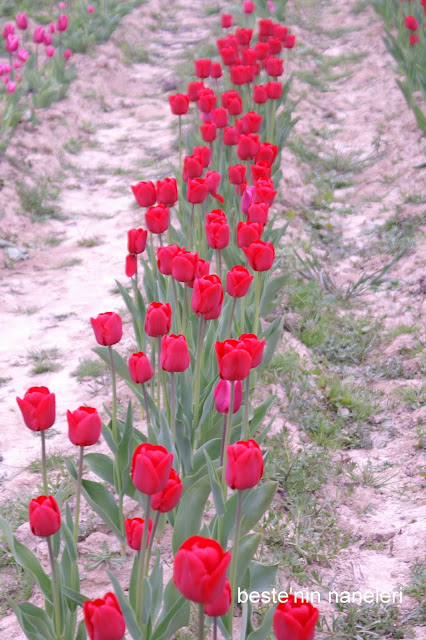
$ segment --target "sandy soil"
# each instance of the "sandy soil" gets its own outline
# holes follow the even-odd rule
[[[109,396],[108,381],[95,387],[92,380],[80,382],[71,374],[95,345],[88,318],[105,310],[119,310],[123,305],[113,290],[115,278],[124,282],[125,230],[140,223],[140,213],[133,205],[129,185],[138,180],[169,176],[170,148],[176,141],[166,95],[177,86],[176,65],[183,51],[210,36],[217,17],[208,18],[187,0],[172,8],[165,0],[152,1],[127,16],[109,43],[96,48],[91,56],[75,56],[78,74],[66,100],[39,114],[40,124],[34,129],[20,127],[1,167],[4,186],[0,192],[0,238],[27,250],[27,260],[14,262],[4,254],[0,275],[0,322],[3,338],[0,344],[1,379],[0,502],[31,489],[35,477],[23,468],[38,456],[40,442],[23,427],[14,399],[33,384],[44,384],[56,392],[58,418],[49,447],[74,454],[66,435],[66,411],[86,402],[100,409]],[[390,258],[371,251],[371,233],[401,206],[403,219],[424,214],[424,204],[407,202],[406,194],[422,192],[422,173],[413,168],[424,161],[420,132],[396,85],[390,59],[381,40],[382,24],[370,9],[354,14],[352,3],[334,0],[326,5],[289,2],[289,20],[301,44],[290,62],[291,70],[317,73],[315,57],[307,53],[314,47],[325,58],[366,53],[350,67],[351,74],[330,82],[327,92],[307,82],[303,76],[296,79],[293,96],[303,96],[296,112],[302,117],[294,132],[307,140],[313,129],[323,132],[324,150],[355,154],[360,160],[373,159],[355,176],[353,184],[336,190],[328,221],[342,246],[352,246],[338,257],[320,245],[317,252],[329,259],[338,283],[355,281],[363,269],[374,272]],[[392,590],[407,582],[411,563],[425,555],[426,523],[424,481],[416,433],[426,422],[425,406],[414,410],[395,402],[391,391],[398,385],[419,385],[423,372],[420,354],[412,356],[413,335],[404,333],[386,345],[385,357],[402,356],[404,377],[370,382],[385,395],[372,432],[373,449],[344,451],[344,455],[364,467],[367,462],[394,464],[394,483],[379,489],[360,485],[340,503],[340,525],[360,536],[359,541],[342,552],[329,575],[339,584],[358,588]],[[417,326],[416,338],[424,345],[426,250],[424,227],[418,229],[413,247],[390,273],[399,284],[394,290],[386,287],[364,294],[361,305],[374,318],[382,318],[385,332],[403,323]],[[303,211],[311,206],[314,193],[306,163],[287,148],[283,154],[282,203],[297,214],[285,242],[305,233]],[[33,223],[21,211],[14,184],[21,181],[35,182],[47,173],[60,190],[57,202],[62,219]],[[31,372],[30,350],[57,348],[60,370],[35,377]],[[102,567],[89,573],[81,588],[90,596],[109,586]],[[105,539],[113,551],[115,540],[95,524],[96,531],[81,544],[84,552],[99,547]],[[129,63],[122,44],[139,41],[147,61]],[[0,634],[13,633],[17,640],[23,638],[12,615],[0,621]],[[126,353],[135,345],[127,323],[121,351]],[[309,356],[309,350],[286,331],[284,340]],[[32,545],[26,524],[19,531],[20,538]],[[416,627],[416,639],[426,638],[425,628]],[[344,205],[353,207],[350,216],[338,213]],[[375,549],[366,548],[366,541],[384,542]],[[118,577],[125,579],[128,565],[118,569]],[[371,503],[373,515],[358,515]],[[95,246],[82,246],[95,237]],[[62,241],[51,247],[53,236]],[[167,531],[163,547],[169,549]],[[406,597],[404,607],[412,606]]]

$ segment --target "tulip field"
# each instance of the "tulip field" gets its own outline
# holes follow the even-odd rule
[[[0,27],[4,44],[0,57],[0,320],[3,338],[0,351],[0,638],[39,640],[317,640],[426,639],[426,256],[424,82],[424,1],[373,0],[314,2],[310,0],[176,0],[71,0],[63,1],[0,0]]]

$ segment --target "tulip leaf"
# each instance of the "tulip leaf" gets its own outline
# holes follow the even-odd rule
[[[172,543],[173,554],[175,554],[183,542],[189,537],[193,535],[197,535],[200,529],[201,522],[206,502],[210,492],[210,484],[209,477],[206,475],[197,480],[187,491],[185,486],[191,482],[191,476],[183,480],[183,495],[179,503],[173,532]]]
[[[249,585],[249,572],[248,568],[253,557],[259,545],[261,538],[261,534],[250,533],[241,538],[238,550],[237,567],[236,573],[238,586],[242,589],[247,589]]]
[[[255,434],[258,428],[262,423],[266,415],[275,401],[277,397],[274,395],[269,395],[264,402],[260,405],[254,410],[253,417],[250,423],[250,431],[252,435]]]
[[[129,593],[129,601],[131,606],[133,610],[136,610],[136,603],[137,581],[137,576],[138,572],[139,560],[138,553],[136,553],[134,557],[131,574],[130,577],[128,593]]]
[[[205,452],[208,454],[211,460],[215,460],[219,459],[220,454],[221,440],[219,437],[214,439],[210,440],[204,444],[194,453],[193,464],[193,473],[197,472],[205,463]]]
[[[75,640],[87,640],[87,635],[86,628],[84,620],[82,620],[79,625],[78,628],[77,634]]]
[[[16,604],[9,600],[8,602],[15,614],[22,629],[29,640],[55,640],[56,638],[51,620],[44,610],[28,602]]]
[[[171,578],[164,592],[163,607],[159,622],[150,637],[150,640],[166,640],[174,635],[179,629],[188,625],[190,617],[190,604],[187,599],[180,595],[173,582]]]
[[[273,499],[276,494],[278,483],[273,481],[268,481],[250,490],[243,501],[241,528],[241,535],[244,535],[250,531],[255,524],[259,522],[272,502]]]
[[[102,424],[102,434],[111,452],[114,456],[117,454],[118,449],[117,445],[114,440],[111,427],[110,428],[111,422],[111,420],[108,425],[104,424]]]
[[[278,564],[272,565],[265,565],[256,561],[252,561],[249,568],[250,576],[250,581],[249,585],[250,591],[261,591],[270,587],[275,584],[277,570],[279,565]]]
[[[124,539],[120,527],[120,514],[114,496],[106,487],[99,483],[84,479],[82,482],[82,493],[85,499],[92,508],[110,528],[120,541]],[[65,462],[71,476],[77,483],[77,472],[75,466],[71,460],[67,459]]]
[[[118,463],[123,485],[123,492],[127,493],[130,482],[130,472],[132,456],[133,452],[132,448],[133,442],[133,421],[132,406],[130,400],[129,400],[126,418],[122,437],[119,444],[118,451]]]
[[[155,562],[150,575],[149,580],[151,587],[151,620],[155,621],[160,610],[163,597],[163,569],[160,560],[160,549],[157,549],[157,554]]]
[[[276,606],[272,606],[268,611],[262,621],[261,625],[257,629],[253,631],[247,636],[246,640],[266,640],[270,636],[272,629],[273,616],[276,608]]]
[[[151,584],[145,576],[144,579],[142,609],[142,624],[147,625],[149,621],[150,617],[152,600],[152,591]]]
[[[84,460],[90,470],[94,473],[100,478],[112,486],[114,486],[114,464],[112,459],[108,456],[104,454],[100,453],[89,453],[84,455]]]
[[[43,594],[48,601],[52,603],[51,581],[47,574],[45,573],[35,555],[24,545],[13,536],[10,525],[4,518],[0,516],[0,528],[3,532],[4,537],[12,554],[18,564],[24,568],[38,585]]]
[[[63,592],[66,597],[70,600],[71,600],[80,606],[84,606],[83,605],[85,601],[90,599],[89,597],[82,594],[80,592],[65,586],[63,588]]]
[[[287,275],[282,274],[271,280],[270,279],[263,291],[260,304],[260,315],[264,317],[273,311],[276,306],[277,302],[276,298],[277,294],[283,287],[287,280]]]
[[[222,490],[221,486],[219,482],[216,470],[213,466],[212,462],[206,450],[204,450],[204,454],[207,464],[208,471],[213,499],[216,512],[218,517],[223,517],[225,513],[225,507],[223,499]]]
[[[109,577],[118,600],[125,620],[127,630],[134,640],[140,640],[141,636],[141,631],[134,612],[130,605],[129,601],[126,597],[122,588],[115,575],[110,570],[106,570]]]
[[[223,519],[222,530],[222,537],[219,541],[225,549],[226,548],[229,535],[233,527],[235,522],[235,518],[237,499],[237,493],[236,490],[226,502],[225,507],[225,514]]]

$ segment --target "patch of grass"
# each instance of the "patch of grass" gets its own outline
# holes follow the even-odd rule
[[[417,234],[418,230],[421,225],[426,223],[426,216],[402,217],[399,214],[391,217],[382,225],[376,228],[377,237],[378,239],[377,244],[379,249],[388,254],[392,255],[400,252],[413,243]]]
[[[23,307],[19,306],[15,308],[14,313],[18,314],[27,315],[31,316],[32,315],[36,314],[41,308],[42,307],[33,306]]]
[[[13,378],[11,377],[0,377],[0,387],[3,386],[4,386],[10,382]]]
[[[126,41],[120,42],[120,47],[124,55],[124,63],[127,65],[131,65],[137,63],[145,63],[147,64],[151,62],[151,58],[149,53],[145,45],[140,43],[130,43]]]
[[[407,325],[402,323],[396,326],[387,333],[384,339],[388,342],[392,342],[395,338],[401,335],[408,334],[412,334],[416,332],[416,325]]]
[[[401,397],[406,404],[413,410],[421,408],[426,405],[426,383],[421,386],[416,386],[412,385],[402,386],[395,389],[394,392],[395,395]]]
[[[29,215],[33,222],[37,222],[52,218],[57,219],[61,219],[60,211],[58,206],[54,202],[58,197],[61,190],[48,179],[41,179],[36,183],[30,184],[24,181],[17,184],[16,189],[20,202],[21,210],[24,215]]]
[[[78,155],[81,151],[83,146],[83,140],[72,137],[63,145],[63,149],[69,153],[74,155]]]
[[[100,377],[104,375],[106,371],[106,365],[100,360],[85,358],[79,362],[79,364],[75,370],[70,375],[77,378],[78,382],[82,382],[84,379],[91,378],[96,378]]]
[[[423,602],[424,611],[426,616],[426,556],[423,560],[417,559],[415,563],[412,565],[410,573],[410,582],[408,586],[404,588],[404,593],[416,599],[421,605]]]
[[[57,362],[61,355],[57,347],[41,349],[33,349],[28,353],[28,358],[32,365],[31,373],[34,375],[57,371],[63,367]]]
[[[355,604],[336,603],[332,602],[336,612],[329,621],[322,615],[318,627],[324,638],[332,640],[366,640],[372,638],[383,638],[401,639],[408,638],[409,626],[405,623],[403,614],[396,605],[379,603],[369,604],[365,603]]]
[[[119,552],[113,551],[110,550],[106,541],[104,541],[101,550],[98,552],[92,552],[84,556],[88,563],[84,565],[86,570],[91,571],[97,568],[102,565],[105,565],[105,568],[113,568],[117,569],[121,566],[124,560],[121,556]]]
[[[78,258],[70,258],[72,259],[64,260],[52,269],[58,270],[72,267],[78,265],[82,264],[82,259]]]
[[[90,248],[98,246],[102,244],[102,240],[100,236],[93,236],[80,239],[77,244],[80,247]]]
[[[357,462],[352,461],[343,466],[342,473],[349,478],[355,485],[359,485],[371,487],[375,489],[379,489],[391,484],[397,473],[386,473],[386,469],[374,467],[370,460],[362,467]]]
[[[58,470],[58,468],[63,467],[65,459],[68,455],[66,453],[59,451],[54,451],[46,455],[46,468],[48,472],[54,470]],[[41,473],[41,460],[38,456],[28,464],[26,468],[30,473]]]
[[[51,233],[45,238],[44,239],[44,243],[49,246],[54,247],[59,245],[65,240],[65,236],[66,235],[62,234]]]

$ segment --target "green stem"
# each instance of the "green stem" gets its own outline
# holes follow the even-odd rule
[[[202,316],[200,316],[199,320],[197,342],[193,383],[193,403],[194,407],[193,412],[193,434],[195,434],[198,424],[200,396],[201,355],[203,346],[204,336],[204,330],[206,322]]]
[[[115,443],[118,443],[117,417],[117,396],[116,383],[115,370],[113,358],[112,347],[108,346],[109,355],[111,371],[112,379],[113,406],[112,409],[112,428],[113,436]]]
[[[175,300],[175,310],[177,326],[177,333],[182,333],[183,331],[181,320],[179,304],[176,282],[172,276],[171,278],[174,298]]]
[[[187,283],[183,283],[184,290],[183,295],[183,302],[182,323],[182,331],[185,331],[186,322],[187,310],[187,302],[188,288]]]
[[[181,115],[178,116],[179,128],[179,174],[181,177],[182,171],[182,130]]]
[[[260,298],[261,288],[260,277],[259,272],[255,271],[255,310],[253,327],[252,332],[257,335],[258,334],[258,330],[260,311]]]
[[[147,392],[145,386],[145,384],[141,383],[144,400],[145,409],[148,425],[151,426],[151,421],[150,416],[148,399]]]
[[[78,479],[77,485],[76,500],[75,508],[74,525],[74,539],[76,543],[78,543],[79,521],[80,506],[81,494],[82,481],[83,469],[83,463],[84,447],[81,445],[79,453]]]
[[[189,246],[188,248],[191,252],[193,249],[192,250],[193,236],[193,232],[194,216],[195,204],[192,204],[190,221],[189,228],[189,232],[188,236],[189,240]]]
[[[139,553],[137,584],[136,617],[138,622],[142,625],[143,585],[145,570],[145,561],[147,548],[147,542],[149,526],[149,522],[151,502],[151,496],[147,494],[146,498],[145,519],[141,547]]]
[[[158,527],[159,520],[161,516],[161,512],[157,510],[156,514],[148,546],[147,552],[146,567],[149,567],[149,565],[153,544],[155,535],[157,527]],[[146,575],[147,571],[145,571]]]
[[[221,441],[220,462],[220,467],[224,466],[223,465],[224,449],[225,445],[226,431],[228,416],[227,414],[224,414],[223,422],[222,437]]]
[[[227,614],[228,630],[230,634],[230,640],[232,640],[233,603],[235,598],[236,578],[238,551],[240,539],[242,509],[243,495],[243,491],[239,490],[237,497],[237,504],[235,524],[235,528],[234,543],[232,551],[232,556],[230,572],[231,601],[231,605]]]
[[[249,437],[249,404],[250,382],[250,371],[245,380],[245,399],[244,422],[244,426],[243,439],[248,441]]]
[[[43,490],[46,496],[48,495],[47,469],[46,458],[46,453],[45,432],[41,431],[42,454],[42,472]]]
[[[237,299],[238,298],[234,297],[233,300],[229,321],[227,326],[225,339],[228,340],[231,334],[231,330],[233,325],[233,322],[235,311]]]
[[[55,560],[52,545],[51,538],[50,536],[46,538],[51,568],[52,582],[52,586],[54,606],[54,620],[55,630],[58,640],[61,638],[61,623],[60,606],[58,586],[56,568]]]
[[[199,614],[198,618],[199,622],[198,627],[198,640],[204,640],[204,622],[205,618],[204,611],[204,604],[199,604]]]
[[[222,280],[222,269],[221,252],[218,248],[216,251],[217,263],[217,269],[219,278]]]
[[[240,297],[241,303],[241,319],[240,334],[242,334],[244,333],[245,325],[245,297],[244,295],[241,299]]]
[[[227,455],[227,447],[230,443],[231,437],[232,424],[233,412],[234,399],[235,395],[235,382],[231,380],[231,394],[229,407],[228,412],[228,416],[225,435],[224,444],[223,458],[222,463],[222,492],[225,499],[226,499],[227,492],[225,475]]]
[[[161,377],[160,379],[161,373],[160,359],[161,357],[161,336],[157,336],[157,403],[158,409],[160,412],[161,396]]]
[[[173,442],[175,445],[176,439],[176,396],[175,383],[174,372],[171,372],[171,406],[170,415],[171,429]]]

